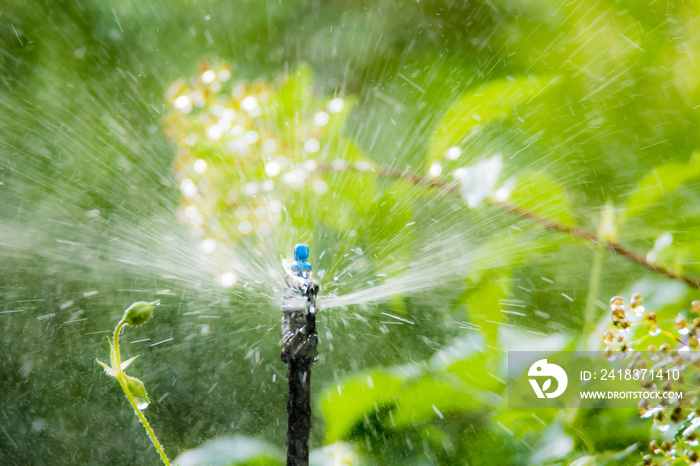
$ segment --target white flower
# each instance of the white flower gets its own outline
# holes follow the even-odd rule
[[[462,167],[454,171],[453,176],[460,181],[462,197],[467,203],[470,208],[476,207],[484,200],[490,197],[495,191],[503,166],[501,155],[497,155],[489,159],[480,162],[470,167]]]

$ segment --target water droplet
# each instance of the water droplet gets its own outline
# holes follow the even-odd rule
[[[282,211],[283,207],[282,203],[278,200],[274,200],[270,202],[268,206],[268,210],[272,213],[278,213]]]
[[[220,81],[223,82],[227,82],[231,77],[231,73],[228,69],[224,69],[220,71],[218,76]]]
[[[136,398],[136,400],[137,408],[142,411],[146,409],[149,405],[149,403],[142,399],[138,398]]]
[[[254,195],[257,193],[259,188],[257,183],[253,182],[249,182],[243,189],[244,194],[250,196]]]
[[[244,136],[243,137],[244,141],[248,144],[254,144],[258,139],[258,133],[255,131],[251,130],[247,132],[246,132]]]
[[[318,180],[320,181],[315,182],[313,187],[316,194],[321,195],[325,194],[328,190],[328,185],[323,181]]]
[[[280,173],[281,169],[281,167],[279,163],[275,161],[274,161],[267,163],[265,166],[265,173],[269,176],[276,176]]]
[[[328,113],[324,112],[318,112],[314,117],[314,122],[317,126],[321,127],[326,125],[329,121],[329,117]]]
[[[32,432],[36,434],[41,432],[45,429],[47,424],[45,420],[43,418],[39,418],[32,423]]]
[[[217,125],[211,125],[206,129],[206,133],[209,138],[213,140],[217,140],[222,137],[223,132],[221,128]]]
[[[446,159],[451,160],[455,160],[460,157],[461,153],[461,149],[455,146],[450,148],[446,151],[444,155]]]
[[[189,113],[192,109],[192,103],[190,97],[186,96],[181,96],[176,98],[174,102],[174,106],[179,110],[184,113]]]
[[[211,105],[209,108],[209,113],[214,116],[221,117],[225,108],[221,105],[216,104],[218,105]]]
[[[192,197],[197,194],[197,186],[189,179],[185,179],[181,181],[180,186],[182,192],[185,197]]]
[[[277,141],[273,139],[268,139],[263,142],[262,147],[264,151],[270,153],[275,151],[277,147]]]
[[[235,274],[231,272],[227,272],[222,275],[220,279],[221,284],[226,287],[230,287],[234,285],[236,282],[237,278]]]
[[[245,128],[241,125],[236,125],[231,128],[230,132],[233,137],[238,138],[242,137],[245,133]]]
[[[315,153],[319,150],[320,146],[320,143],[315,139],[309,139],[306,143],[305,142],[304,149],[307,153]]]
[[[207,83],[207,84],[213,82],[216,78],[216,73],[212,70],[207,70],[202,74],[201,78],[202,82]]]
[[[212,253],[216,248],[216,241],[213,239],[209,238],[205,240],[204,240],[201,245],[202,250],[206,253]]]
[[[205,160],[201,159],[197,159],[194,164],[194,168],[196,172],[201,173],[203,173],[207,168],[207,164]]]
[[[258,102],[255,96],[249,96],[244,99],[240,102],[240,106],[244,111],[251,112],[258,108]]]
[[[251,223],[247,221],[242,221],[239,225],[238,229],[240,233],[244,235],[248,234],[252,231],[252,227]]]
[[[336,171],[342,171],[346,169],[347,169],[347,164],[344,160],[340,159],[337,159],[333,161],[332,165],[332,169]]]
[[[367,161],[357,161],[355,164],[355,168],[359,171],[363,172],[367,172],[371,171],[372,167]]]
[[[331,113],[337,113],[343,110],[344,106],[344,102],[342,98],[338,98],[331,100],[327,105],[327,110]]]
[[[436,161],[431,164],[428,174],[429,178],[434,178],[440,175],[442,171],[442,167],[440,163]]]

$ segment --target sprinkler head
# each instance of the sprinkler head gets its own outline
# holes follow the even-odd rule
[[[306,244],[301,243],[294,246],[294,260],[283,260],[287,288],[281,301],[282,321],[283,348],[281,358],[285,363],[294,360],[312,364],[318,354],[316,348],[318,339],[315,326],[315,316],[317,312],[316,299],[319,288],[318,282],[312,277],[312,266],[308,261],[309,249]]]
[[[312,270],[312,265],[308,262],[309,252],[309,247],[304,243],[300,243],[295,245],[294,250],[294,261],[290,268],[294,271],[308,271]]]
[[[306,292],[307,296],[316,298],[315,297],[318,293],[319,288],[319,284],[315,281],[310,281],[306,289]]]
[[[312,275],[312,265],[308,262],[309,252],[309,247],[303,243],[295,244],[294,251],[294,260],[283,260],[283,266],[286,273],[285,277],[287,284],[287,289],[281,303],[283,312],[303,312],[312,315],[316,314],[316,299],[319,289],[319,285]]]

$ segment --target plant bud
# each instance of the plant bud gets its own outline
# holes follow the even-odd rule
[[[691,302],[691,311],[696,313],[700,313],[700,300],[695,300]]]
[[[660,449],[656,440],[651,440],[649,444],[649,450],[650,452],[655,454]]]
[[[134,303],[125,311],[124,320],[129,326],[138,326],[148,321],[152,316],[154,307],[160,304],[159,300],[151,302],[140,301]]]
[[[664,440],[660,448],[664,451],[670,451],[673,447],[674,449],[675,444],[673,441],[669,440]]]
[[[608,203],[604,207],[602,212],[598,229],[598,234],[601,239],[607,242],[616,241],[618,233],[615,218],[615,211],[612,205]]]
[[[681,421],[683,418],[683,411],[681,407],[677,406],[672,409],[671,413],[670,418],[673,423],[677,423]]]
[[[624,298],[621,296],[615,296],[610,299],[610,302],[611,310],[618,308],[624,309]]]
[[[638,412],[640,415],[644,415],[649,409],[649,404],[647,399],[643,399],[638,403],[637,408]]]
[[[140,379],[125,374],[127,387],[131,393],[136,399],[144,401],[147,403],[150,402],[146,390],[144,383]]]

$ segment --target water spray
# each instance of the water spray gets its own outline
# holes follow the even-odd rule
[[[294,246],[294,260],[283,260],[287,287],[281,303],[281,309],[283,313],[282,322],[283,348],[280,359],[288,365],[287,440],[287,466],[307,466],[309,461],[309,438],[311,426],[310,385],[311,375],[311,367],[317,358],[317,348],[318,338],[315,325],[316,307],[316,297],[319,289],[318,282],[312,277],[312,266],[308,261],[309,249],[306,244],[301,243]]]

